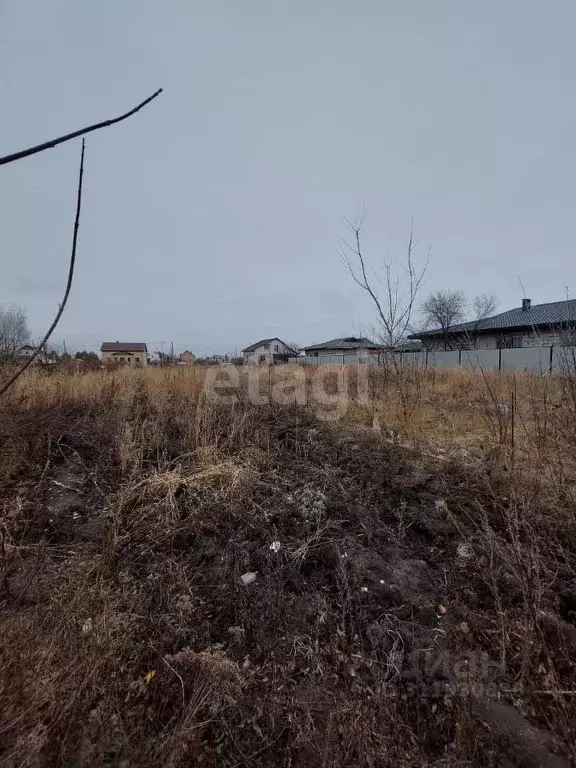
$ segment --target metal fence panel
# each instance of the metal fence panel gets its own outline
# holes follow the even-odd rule
[[[550,361],[550,347],[526,347],[522,348],[502,349],[501,361],[501,371],[526,371],[545,372],[549,371]]]
[[[390,366],[394,364],[394,356],[392,352],[386,351],[382,351],[377,355],[379,364],[386,365]]]
[[[463,350],[461,354],[461,365],[474,369],[489,370],[499,370],[500,349],[475,349],[473,350]]]
[[[499,370],[499,364],[502,371],[522,371],[547,372],[550,368],[550,347],[527,347],[508,349],[488,349],[453,351],[437,351],[428,353],[428,365],[440,367],[455,367],[462,365],[473,369],[492,370]]]
[[[345,360],[344,361],[345,356],[341,354],[329,354],[325,355],[322,355],[306,357],[304,361],[308,364],[317,365],[340,365],[344,364]],[[350,357],[354,357],[355,361],[355,355]]]
[[[396,360],[400,365],[415,368],[420,368],[426,365],[426,352],[401,352],[395,354]]]
[[[426,366],[451,367],[465,366],[473,369],[498,370],[501,358],[501,371],[524,371],[547,372],[551,369],[559,373],[576,373],[576,347],[527,347],[500,350],[496,349],[462,350],[425,352],[416,353],[404,352],[395,354],[395,362],[401,365],[419,368]],[[393,363],[383,353],[370,355],[338,354],[331,355],[305,356],[288,359],[291,364],[316,366],[324,364],[338,365],[377,364]]]
[[[439,351],[429,352],[428,357],[428,366],[445,367],[455,367],[459,365],[460,353],[456,350],[452,351]]]
[[[552,369],[554,372],[572,375],[576,374],[576,347],[570,346],[564,347],[554,347],[552,351]]]

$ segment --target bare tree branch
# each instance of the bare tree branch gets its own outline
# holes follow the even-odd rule
[[[499,302],[498,295],[492,291],[492,292],[481,294],[474,297],[472,307],[473,317],[475,321],[480,322],[495,313]]]
[[[380,276],[372,269],[373,278],[368,278],[366,260],[361,241],[361,235],[366,219],[366,208],[353,222],[346,222],[353,236],[352,244],[341,238],[339,245],[340,256],[356,284],[369,296],[375,310],[379,327],[377,337],[384,350],[380,360],[398,393],[402,407],[403,418],[407,420],[417,401],[412,398],[412,394],[418,393],[419,379],[409,368],[402,365],[402,358],[395,353],[398,343],[404,339],[409,329],[418,294],[428,266],[430,254],[422,266],[416,266],[413,259],[415,244],[412,222],[404,261],[396,261],[386,258],[380,269]]]
[[[497,308],[499,302],[498,295],[492,291],[491,292],[482,294],[475,296],[472,303],[473,327],[465,332],[466,340],[470,348],[476,348],[478,343],[479,331],[482,321],[494,314]]]
[[[67,282],[63,298],[56,315],[50,327],[32,355],[26,360],[4,384],[0,385],[0,396],[2,396],[17,380],[43,349],[57,325],[64,311],[71,289],[75,265],[79,224],[81,208],[84,168],[85,141],[83,138],[82,143],[81,160],[79,172],[76,213],[74,227],[71,254]]]
[[[0,165],[10,163],[54,147],[60,144],[86,134],[114,124],[122,121],[135,114],[162,93],[163,89],[160,88],[145,100],[129,111],[121,116],[103,121],[43,143],[18,152],[0,157]]]
[[[428,258],[421,269],[417,269],[413,260],[413,253],[415,246],[412,225],[407,246],[406,261],[404,265],[394,265],[387,259],[382,266],[382,280],[376,273],[374,282],[368,277],[365,257],[361,243],[361,235],[367,216],[365,208],[354,221],[345,221],[353,236],[353,242],[340,239],[339,250],[340,256],[356,284],[367,293],[374,305],[381,329],[381,341],[390,348],[394,347],[407,332],[417,296],[428,265]],[[382,285],[383,291],[378,292],[375,281]]]

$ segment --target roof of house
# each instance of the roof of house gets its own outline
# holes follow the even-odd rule
[[[20,347],[19,347],[17,351],[30,350],[34,350],[37,348],[33,346],[28,344],[25,344]]]
[[[245,353],[253,352],[254,351],[261,346],[264,346],[274,341],[279,341],[290,350],[296,353],[296,350],[294,350],[277,337],[272,337],[274,338],[263,339],[256,342],[243,349],[242,352]]]
[[[419,340],[406,340],[402,341],[395,345],[394,350],[398,352],[418,352],[422,350],[422,342]]]
[[[104,352],[147,352],[147,347],[145,343],[123,342],[116,341],[114,342],[103,342],[101,346],[101,351]]]
[[[494,331],[528,328],[546,327],[576,322],[576,299],[535,305],[527,309],[519,307],[484,319],[480,321],[474,321],[458,324],[448,328],[446,333],[484,333]],[[443,331],[439,329],[433,329],[428,331],[412,334],[407,338],[414,339],[442,335]]]
[[[365,337],[344,337],[334,339],[321,343],[304,347],[302,349],[306,351],[328,349],[357,349],[361,348],[372,349],[380,349],[382,346]]]

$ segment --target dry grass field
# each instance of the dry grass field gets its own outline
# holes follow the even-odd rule
[[[344,766],[570,766],[576,758],[576,382],[572,376],[505,375],[468,371],[318,371],[277,368],[258,371],[199,368],[80,374],[29,373],[0,403],[0,762],[7,766],[187,766],[340,768]]]

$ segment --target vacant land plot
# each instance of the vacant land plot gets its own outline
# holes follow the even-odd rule
[[[0,761],[9,766],[370,766],[569,766],[576,756],[576,540],[575,531],[576,387],[570,377],[508,376],[475,372],[370,371],[362,382],[354,372],[322,381],[326,398],[317,403],[311,371],[303,373],[304,395],[290,391],[283,369],[261,372],[259,384],[198,368],[122,374],[29,375],[0,404]]]

